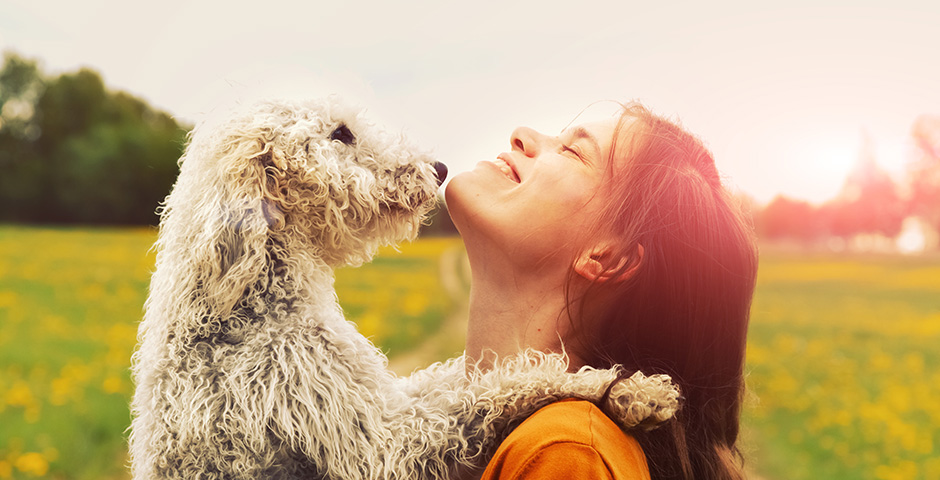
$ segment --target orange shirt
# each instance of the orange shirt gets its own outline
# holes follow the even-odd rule
[[[644,453],[635,439],[625,434],[590,401],[559,401],[542,408],[527,419],[502,442],[493,459],[489,462],[481,480],[566,479],[580,479],[649,480],[650,476]]]

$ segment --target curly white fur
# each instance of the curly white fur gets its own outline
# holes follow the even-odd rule
[[[157,260],[133,366],[136,388],[129,446],[134,478],[333,478],[338,479],[445,478],[460,468],[480,468],[512,428],[540,407],[563,397],[599,399],[617,371],[585,369],[569,375],[564,357],[528,351],[488,372],[467,376],[462,358],[435,365],[402,379],[389,372],[386,357],[345,320],[333,289],[333,268],[368,261],[378,246],[413,238],[436,197],[438,183],[432,161],[399,139],[384,134],[334,99],[302,103],[266,102],[215,126],[200,125],[180,161],[181,172],[162,213]],[[639,373],[615,386],[607,407],[624,428],[652,426],[669,418],[678,406],[678,392],[665,376],[645,377]]]

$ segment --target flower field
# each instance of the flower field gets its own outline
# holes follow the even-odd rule
[[[832,479],[931,480],[940,477],[940,259],[884,257],[842,258],[762,254],[749,334],[746,426],[747,452],[752,456],[751,467],[772,479]]]
[[[148,251],[156,237],[153,230],[48,229],[0,226],[0,453],[0,479],[41,478],[83,479],[126,478],[125,430],[130,420],[128,405],[133,389],[129,373],[129,359],[136,343],[136,335],[155,255]],[[452,307],[450,298],[442,291],[438,281],[438,260],[442,252],[459,245],[459,240],[443,239],[404,245],[399,252],[384,249],[374,263],[357,269],[343,269],[337,272],[337,290],[349,318],[358,322],[362,331],[391,354],[408,348],[433,332]]]
[[[940,479],[940,307],[940,259],[880,257],[810,257],[765,253],[762,257],[748,346],[748,393],[744,436],[749,468],[768,479]],[[129,422],[128,404],[132,389],[128,369],[154,257],[148,250],[156,236],[152,229],[55,229],[0,226],[0,479],[56,478],[69,479],[126,478],[125,430]],[[432,334],[455,307],[438,279],[441,254],[460,245],[457,239],[430,239],[403,246],[400,252],[385,249],[371,265],[337,272],[337,291],[349,318],[392,356],[413,348]]]

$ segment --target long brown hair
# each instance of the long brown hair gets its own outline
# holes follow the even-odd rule
[[[743,371],[747,327],[757,268],[757,249],[751,226],[721,182],[712,156],[699,140],[675,124],[636,104],[624,106],[610,152],[610,170],[603,194],[610,201],[597,227],[619,239],[619,254],[640,263],[638,268],[623,282],[596,282],[579,291],[578,315],[571,315],[575,334],[585,363],[600,368],[621,364],[628,370],[669,374],[679,386],[684,400],[676,417],[652,432],[635,434],[647,456],[653,479],[741,479],[743,460],[736,444],[744,385]],[[568,288],[569,305],[572,293],[573,273]]]

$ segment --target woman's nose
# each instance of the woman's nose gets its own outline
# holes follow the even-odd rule
[[[512,149],[515,150],[520,151],[527,156],[534,157],[538,154],[538,150],[540,143],[540,138],[542,135],[533,129],[526,127],[518,127],[513,132],[511,136],[511,141]]]

